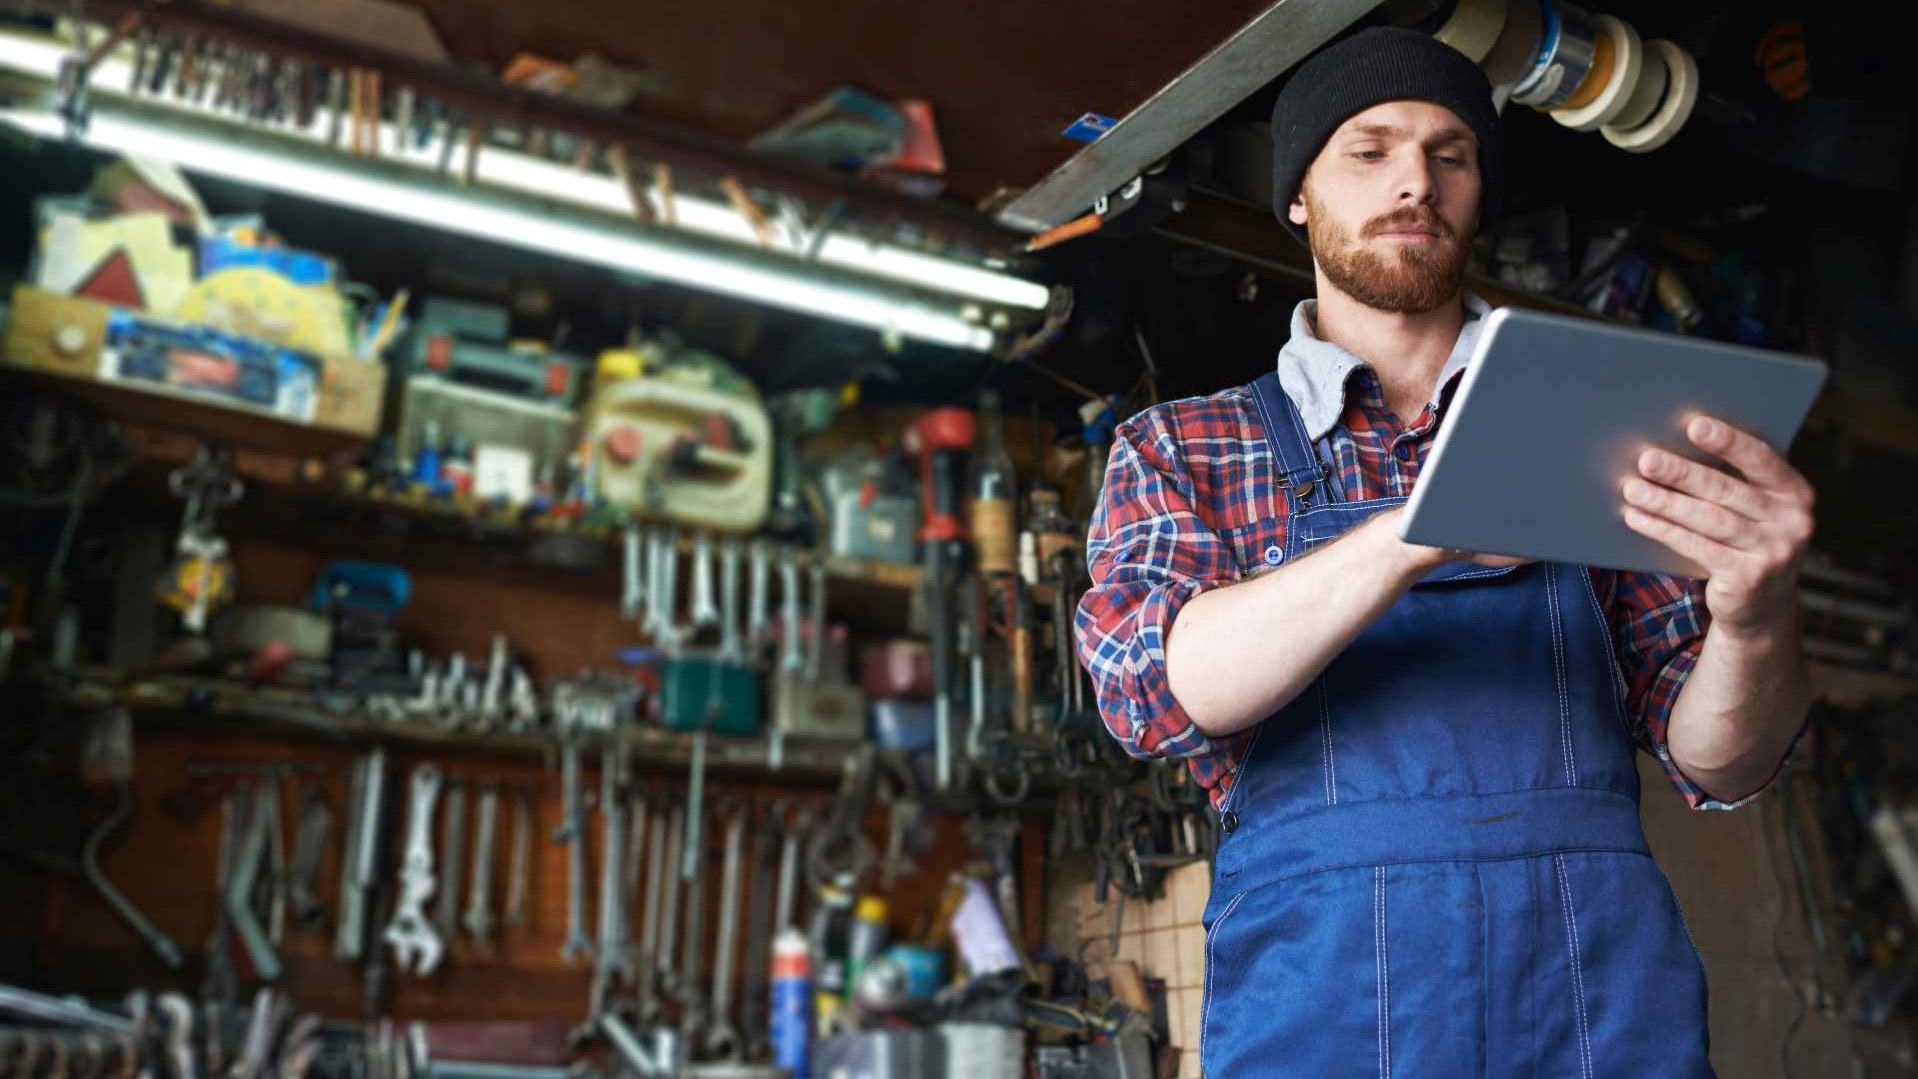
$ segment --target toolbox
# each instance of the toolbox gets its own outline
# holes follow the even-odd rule
[[[661,665],[659,697],[661,723],[672,731],[706,730],[719,735],[754,736],[761,730],[759,677],[752,668],[701,654],[685,654],[665,660]]]
[[[867,454],[852,454],[824,470],[820,481],[829,513],[828,550],[834,556],[910,564],[917,562],[917,537],[920,513],[916,488],[884,460]]]
[[[546,401],[520,398],[490,390],[432,378],[408,378],[402,387],[396,448],[402,460],[414,460],[430,438],[429,429],[437,430],[442,437],[459,436],[471,442],[476,458],[504,453],[519,462],[516,478],[476,482],[475,490],[482,498],[503,492],[514,502],[528,502],[536,479],[549,470],[556,471],[575,444],[578,418],[575,410]]]
[[[584,380],[585,358],[509,341],[510,315],[504,307],[433,297],[423,303],[408,355],[408,380],[438,380],[494,391],[518,399],[569,408],[577,403]]]

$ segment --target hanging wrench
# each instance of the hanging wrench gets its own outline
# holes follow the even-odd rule
[[[597,960],[591,991],[591,1016],[602,1015],[616,977],[630,986],[634,976],[625,920],[626,905],[620,900],[624,873],[622,862],[625,851],[624,831],[626,826],[621,754],[610,739],[602,750],[600,811],[603,824],[602,856],[599,907]],[[583,835],[574,841],[583,845]]]
[[[797,927],[796,894],[798,868],[802,833],[809,828],[810,816],[802,810],[797,821],[788,823],[782,814],[775,818],[775,826],[782,830],[775,908],[775,932]]]
[[[676,624],[677,589],[677,532],[668,528],[655,530],[652,534],[653,560],[652,584],[649,593],[652,604],[652,631],[656,644],[663,649],[673,649],[678,643],[678,628]]]
[[[805,663],[803,636],[801,629],[802,620],[798,557],[792,549],[786,549],[781,552],[779,565],[782,591],[781,657],[780,670],[787,672],[801,671]]]
[[[570,964],[593,955],[593,943],[584,930],[586,920],[587,854],[585,847],[583,794],[579,776],[580,748],[576,739],[568,738],[561,745],[563,819],[554,839],[568,847],[570,880],[567,935],[561,947],[561,958]]]
[[[707,997],[701,990],[701,974],[704,955],[704,888],[706,875],[703,871],[693,873],[687,881],[687,893],[684,899],[685,919],[680,966],[682,1014],[681,1030],[689,1043],[694,1043],[707,1021]],[[696,854],[703,863],[705,854],[704,843],[693,848],[690,835],[688,851]],[[689,809],[689,832],[691,827]]]
[[[660,918],[662,895],[669,866],[665,859],[667,820],[656,813],[650,823],[640,944],[639,1017],[643,1025],[651,1025],[657,1018],[658,1008]]]
[[[478,727],[482,730],[489,730],[504,718],[509,675],[513,663],[508,640],[505,634],[496,634],[493,638],[484,686],[478,707],[479,719]]]
[[[717,947],[715,962],[709,1027],[705,1039],[707,1053],[720,1060],[738,1061],[742,1047],[740,1038],[732,1020],[733,979],[737,951],[739,895],[744,836],[749,815],[743,806],[732,812],[726,826]]]
[[[720,611],[715,597],[714,554],[712,536],[703,532],[695,535],[693,551],[690,622],[694,630],[717,626],[720,622]]]
[[[435,927],[443,941],[452,942],[459,930],[459,914],[464,864],[466,815],[466,788],[464,778],[458,775],[447,775],[444,781],[444,802],[441,817],[440,857],[443,868],[436,908]]]
[[[809,599],[810,631],[805,644],[805,674],[808,682],[817,683],[821,674],[823,648],[826,632],[826,603],[827,571],[823,562],[814,559],[808,566],[810,594]]]
[[[166,1052],[174,1079],[198,1079],[195,1054],[193,1050],[195,1009],[190,1000],[183,994],[176,992],[165,992],[156,997],[155,1008],[166,1020]]]
[[[490,948],[493,925],[492,900],[494,866],[496,861],[497,827],[500,792],[497,783],[490,781],[482,785],[477,802],[477,822],[469,896],[462,922],[468,934],[483,948]]]
[[[683,808],[676,805],[671,810],[668,823],[664,861],[666,869],[663,879],[663,909],[661,917],[660,946],[656,956],[661,991],[670,995],[677,995],[679,988],[676,960],[676,945],[678,940],[680,900],[683,882],[679,869],[681,840],[683,827]]]
[[[623,587],[621,603],[622,617],[629,620],[639,618],[645,594],[641,563],[642,548],[641,533],[637,526],[629,524],[623,531]]]
[[[319,923],[324,913],[324,905],[317,893],[317,883],[332,822],[332,813],[323,788],[316,784],[307,787],[302,798],[302,810],[296,830],[288,888],[292,916],[296,925],[311,928]]]
[[[528,903],[532,833],[534,829],[530,787],[522,784],[514,790],[514,834],[510,857],[507,898],[504,914],[504,924],[511,927],[524,927],[529,920]]]
[[[443,943],[425,914],[425,903],[434,893],[432,826],[435,804],[443,781],[439,769],[431,764],[420,764],[414,768],[410,779],[403,859],[400,875],[400,891],[394,915],[382,938],[393,949],[396,967],[424,976],[432,973],[442,958]]]
[[[770,1015],[769,981],[771,968],[765,958],[771,955],[773,933],[775,865],[777,854],[778,829],[782,828],[787,814],[786,802],[779,800],[770,805],[764,823],[750,829],[745,875],[748,889],[745,916],[748,929],[745,943],[747,960],[741,1001],[740,1026],[743,1055],[748,1059],[762,1059],[770,1053],[768,1030]]]
[[[745,662],[745,651],[741,635],[739,603],[741,543],[737,537],[727,537],[722,543],[720,551],[721,565],[720,587],[721,595],[721,640],[717,657],[723,662],[737,664]]]
[[[768,642],[771,628],[769,592],[771,561],[771,549],[764,541],[752,541],[749,550],[749,591],[746,647],[749,662],[757,662]]]

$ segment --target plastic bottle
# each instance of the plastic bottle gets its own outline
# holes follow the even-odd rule
[[[772,962],[770,1030],[774,1064],[795,1076],[809,1076],[809,1058],[813,1032],[811,958],[807,937],[794,927],[780,930],[774,941]]]
[[[846,993],[850,1001],[864,967],[886,944],[888,906],[884,897],[869,895],[859,897],[848,932]]]
[[[1003,424],[998,395],[989,389],[980,396],[979,425],[982,442],[971,463],[969,525],[979,573],[1016,573],[1016,512],[1017,482],[1015,470],[1005,449]]]

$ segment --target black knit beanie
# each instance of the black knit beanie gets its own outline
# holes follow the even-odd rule
[[[1273,202],[1277,219],[1305,243],[1307,229],[1290,221],[1289,208],[1311,163],[1337,128],[1355,114],[1387,101],[1414,100],[1430,102],[1449,108],[1472,130],[1478,141],[1482,189],[1479,221],[1493,220],[1499,208],[1502,184],[1502,150],[1490,83],[1480,68],[1462,53],[1424,33],[1396,27],[1376,27],[1362,31],[1316,54],[1297,70],[1280,93],[1273,112],[1274,173]]]

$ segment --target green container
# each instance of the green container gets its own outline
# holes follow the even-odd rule
[[[761,731],[761,711],[759,677],[751,668],[699,655],[686,655],[666,661],[662,668],[661,720],[668,729],[693,732],[703,727],[711,733],[732,736],[755,736]]]

